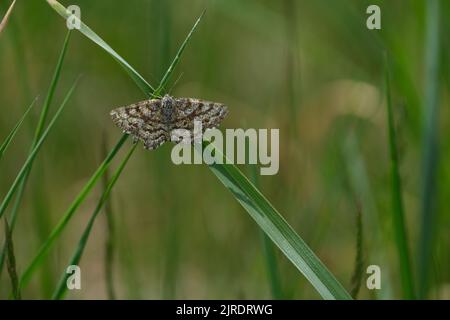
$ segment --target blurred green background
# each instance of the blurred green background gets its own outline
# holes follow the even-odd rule
[[[425,54],[426,50],[426,0],[369,1],[361,0],[149,0],[105,1],[72,0],[60,2],[64,5],[77,4],[81,9],[81,18],[151,83],[156,86],[195,20],[206,7],[207,12],[186,50],[173,78],[181,77],[170,93],[175,96],[195,97],[227,103],[230,112],[222,128],[280,128],[280,170],[277,175],[259,177],[260,189],[347,289],[351,290],[356,257],[357,213],[362,214],[364,269],[374,263],[382,269],[382,288],[378,293],[365,288],[365,271],[358,298],[401,298],[399,265],[392,225],[391,185],[383,53],[387,50],[391,63],[393,102],[406,221],[414,275],[418,277],[421,219],[423,132],[426,110]],[[171,144],[154,151],[137,150],[113,191],[110,202],[113,217],[114,285],[117,298],[259,299],[272,298],[261,234],[254,222],[205,166],[174,166],[170,159]],[[109,119],[110,110],[145,98],[117,63],[101,49],[76,31],[70,41],[52,113],[76,77],[82,75],[81,83],[36,159],[14,233],[14,241],[18,273],[28,264],[70,203],[103,159],[105,140],[108,151],[122,135]],[[39,96],[39,101],[0,165],[0,191],[3,198],[27,155],[39,113],[67,31],[64,21],[42,0],[18,0],[9,22],[0,37],[0,139],[4,139],[34,97]],[[436,170],[433,245],[428,298],[450,298],[450,145],[449,106],[450,44],[449,1],[441,1],[439,72],[438,160]],[[23,293],[26,298],[49,298],[73,251],[102,190],[100,184],[77,213],[43,266]],[[68,298],[107,298],[105,275],[105,244],[109,233],[103,213],[97,220],[81,264],[82,290],[69,292]],[[283,298],[293,299],[320,298],[314,289],[281,253],[276,250]],[[377,3],[382,9],[382,31],[371,31],[366,28],[366,7]],[[4,271],[0,280],[0,296],[5,299],[10,289],[9,279]],[[0,4],[0,17],[5,13],[10,2],[3,0]],[[251,177],[251,169],[241,165],[242,170]],[[129,140],[121,155],[132,145]]]

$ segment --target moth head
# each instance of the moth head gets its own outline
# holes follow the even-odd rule
[[[162,112],[163,116],[167,119],[170,119],[172,116],[175,103],[174,98],[166,94],[162,99],[161,102]]]

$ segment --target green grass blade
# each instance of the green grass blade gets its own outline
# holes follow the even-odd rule
[[[124,134],[117,144],[111,151],[103,162],[98,168],[69,207],[65,212],[57,225],[53,230],[46,242],[41,246],[36,256],[28,266],[23,273],[20,280],[20,284],[21,288],[27,284],[32,274],[42,261],[55,241],[64,229],[74,213],[85,199],[107,168],[128,137],[128,135]]]
[[[214,164],[209,166],[212,171],[217,177],[232,193],[236,199],[244,208],[266,234],[278,247],[283,253],[314,287],[324,299],[352,299],[349,294],[314,253],[292,228],[281,215],[263,195],[259,191],[241,172],[235,165],[227,164],[226,157],[222,154],[224,164]],[[216,148],[215,153],[221,153]]]
[[[18,283],[18,279],[17,275],[15,258],[12,238],[12,234],[6,218],[4,220],[5,231],[6,251],[7,260],[6,258],[7,264],[7,268],[9,276],[10,277],[13,291],[13,297],[16,301],[21,299],[20,289]]]
[[[13,9],[16,2],[16,0],[13,0],[13,1],[7,11],[5,15],[2,19],[0,23],[0,34],[1,34],[5,27],[8,21]]]
[[[71,32],[69,30],[65,38],[58,60],[50,85],[43,107],[40,114],[38,123],[36,127],[35,132],[30,151],[30,154],[32,151],[42,134],[48,115],[51,103],[52,103],[55,91],[60,78],[62,66],[65,59]],[[19,185],[17,193],[11,213],[11,230],[14,230],[15,224],[17,217],[17,213],[20,206],[27,182],[32,169],[33,161],[29,165],[26,172],[22,178]],[[1,269],[1,262],[0,264],[0,271]]]
[[[62,66],[65,58],[71,33],[70,29],[66,35],[58,60],[50,85],[44,104],[35,133],[33,144],[33,147],[41,135],[44,128],[50,106],[53,99],[57,84],[58,84],[61,73]]]
[[[32,162],[36,156],[47,137],[50,131],[66,105],[76,86],[78,82],[77,80],[69,91],[60,107],[57,111],[52,119],[35,146],[29,155],[15,179],[3,201],[0,206],[0,217],[2,217],[5,211],[11,200],[14,193],[19,185],[20,182],[26,173],[29,166]]]
[[[432,260],[433,244],[433,236],[437,219],[436,195],[438,191],[437,188],[436,169],[438,164],[438,139],[439,117],[439,92],[440,86],[439,75],[440,65],[439,61],[440,57],[440,0],[427,0],[426,5],[427,16],[426,21],[427,27],[425,49],[425,92],[424,111],[425,117],[423,133],[422,187],[421,194],[421,214],[420,233],[418,255],[418,297],[423,299],[427,297],[429,286],[429,278]]]
[[[107,197],[105,201],[104,208],[106,220],[106,238],[105,242],[104,265],[104,273],[108,300],[116,300],[116,292],[114,286],[113,275],[114,261],[115,249],[114,251],[115,243],[115,226],[114,217],[112,209],[112,205],[109,197]],[[105,194],[108,187],[108,182],[110,181],[109,168],[105,173],[102,178],[102,182],[103,194]],[[102,146],[102,156],[105,157],[107,156],[107,147],[106,138],[104,135]],[[100,202],[102,198],[101,196]]]
[[[30,151],[34,148],[41,135],[48,117],[49,110],[53,100],[57,85],[59,81],[64,60],[66,55],[71,33],[70,29],[66,35],[52,78],[43,107],[40,114],[38,123],[36,127]],[[29,177],[31,173],[33,162],[32,160],[20,182],[12,208],[10,218],[11,216],[11,232],[13,232],[16,224],[18,213]],[[3,250],[0,259],[0,274],[3,266]]]
[[[101,210],[106,202],[112,189],[126,165],[131,156],[136,148],[137,144],[135,144],[130,150],[121,163],[108,184],[88,222],[88,223],[80,239],[77,247],[68,265],[78,265],[83,253],[89,237],[92,228],[96,218],[98,214]],[[58,285],[51,299],[61,299],[66,291],[67,289],[66,283],[68,276],[67,272],[63,272]]]
[[[30,111],[33,107],[37,100],[37,97],[31,104],[14,127],[0,147],[0,159],[2,158],[8,147],[11,142],[17,133],[23,122],[25,118],[26,118]]]
[[[275,251],[274,246],[269,237],[261,230],[262,243],[264,250],[265,261],[271,290],[271,294],[273,299],[280,299],[280,300],[284,298],[284,294],[282,289],[280,273],[279,270]],[[258,172],[257,173],[258,167],[255,165],[251,165],[251,173],[252,181],[256,188],[260,188]]]
[[[292,137],[294,138],[298,137],[298,106],[300,105],[299,92],[301,89],[301,85],[300,81],[301,77],[301,71],[299,67],[301,54],[299,48],[300,48],[299,43],[300,36],[298,33],[297,21],[299,20],[297,16],[298,8],[297,10],[297,0],[283,0],[285,26],[284,28],[287,41],[286,48],[287,53],[286,62],[286,92],[287,103],[290,111],[289,131]]]
[[[53,244],[64,229],[74,213],[85,199],[100,177],[102,176],[112,160],[120,149],[129,135],[123,135],[122,137],[108,156],[94,174],[77,197],[66,211],[57,226],[53,230],[49,237],[39,250],[37,254],[30,264],[23,273],[21,278],[20,285],[22,287],[27,284],[33,273],[40,264]],[[167,76],[164,78],[169,79],[170,75],[179,61],[186,45],[197,25],[199,20],[197,22],[193,27],[185,40],[179,50],[169,69],[172,71],[166,72]],[[156,91],[151,90],[152,87],[146,88],[139,86],[143,91],[146,94],[150,96],[154,95]],[[165,83],[162,79],[160,83],[160,91],[161,93]],[[60,6],[63,8],[60,4],[55,1],[47,1],[56,4],[56,7]],[[150,92],[146,90],[150,88]]]
[[[353,274],[351,280],[351,290],[350,292],[353,299],[357,299],[357,298],[361,285],[364,275],[364,256],[363,241],[364,243],[363,234],[363,223],[361,206],[359,202],[357,202],[356,223],[356,253],[355,258],[354,269]]]
[[[270,285],[272,298],[280,300],[284,299],[284,294],[282,288],[280,275],[277,260],[276,254],[273,243],[269,237],[262,231],[261,232],[264,252],[268,274]]]
[[[135,82],[142,91],[148,96],[155,90],[140,74],[113,49],[100,37],[91,29],[87,25],[80,21],[81,26],[79,30],[84,35],[98,45],[113,57],[124,69],[128,74]],[[66,8],[57,1],[55,0],[47,0],[48,4],[60,15],[66,20],[70,15]]]
[[[171,226],[171,232],[167,232],[167,238],[166,242],[168,247],[164,267],[165,271],[164,280],[163,297],[170,299],[174,298],[176,285],[177,262],[178,258],[177,250],[178,243],[177,236],[178,232],[174,231],[177,229],[177,220],[175,216],[176,212],[176,208],[171,208],[170,213],[175,222]],[[193,26],[178,50],[168,69],[166,71],[157,88],[153,94],[153,96],[160,96],[164,91],[174,71],[180,60],[183,53],[193,34],[198,26],[204,15],[205,11],[200,15],[197,19]]]
[[[71,33],[69,29],[65,38],[53,75],[42,110],[41,110],[38,123],[36,127],[29,155],[32,152],[42,134],[48,115],[49,109],[53,99],[56,88],[60,78],[63,63],[65,58]],[[20,181],[13,206],[11,212],[10,219],[11,225],[10,223],[11,232],[13,232],[17,218],[18,209],[19,209],[25,189],[32,167],[34,159],[31,161]],[[6,242],[0,254],[0,275],[3,269],[5,249]]]
[[[413,280],[411,268],[408,244],[403,205],[401,180],[400,175],[398,161],[397,140],[394,119],[391,92],[390,83],[389,66],[386,60],[386,69],[385,73],[386,79],[386,88],[387,110],[389,137],[390,160],[391,170],[392,198],[392,214],[395,240],[397,248],[397,252],[399,259],[400,271],[403,297],[407,299],[413,299],[414,297]]]
[[[156,96],[160,95],[163,91],[171,77],[175,68],[178,64],[180,60],[181,56],[190,40],[193,34],[203,17],[206,11],[205,9],[200,16],[198,18],[191,29],[184,41],[180,47],[174,59],[164,75],[158,87],[154,92],[153,95]]]

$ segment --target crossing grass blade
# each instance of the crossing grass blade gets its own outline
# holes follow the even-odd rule
[[[71,96],[78,82],[77,80],[69,91],[60,107],[57,111],[52,119],[35,146],[29,155],[15,179],[8,192],[2,202],[0,206],[0,217],[2,217],[5,211],[11,200],[14,193],[18,187],[20,182],[26,173],[29,166],[35,158],[47,137],[50,131],[59,117]]]
[[[281,250],[315,288],[324,299],[351,299],[350,295],[327,269],[320,260],[265,197],[247,179],[234,165],[224,164],[225,165],[216,164],[209,167],[219,179],[233,194],[259,226]],[[127,71],[144,93],[148,95],[152,91],[141,82],[135,79],[144,79],[140,76],[136,76],[136,71],[130,67],[128,63],[124,63],[116,57],[115,58]],[[24,275],[24,281],[30,274],[30,270],[34,269],[41,257],[49,248],[45,245]],[[64,7],[54,0],[46,0],[62,17],[68,17]],[[83,24],[81,32],[94,41],[96,34]],[[171,74],[164,76],[157,90],[152,93],[158,95],[163,89]],[[112,48],[98,44],[105,50],[114,56]],[[58,234],[49,238],[49,244],[55,240],[62,228],[58,228]],[[174,62],[174,67],[179,61],[178,55],[184,50],[183,46]],[[170,73],[174,72],[173,67],[169,67]]]
[[[49,237],[39,250],[36,256],[25,270],[20,280],[20,284],[21,288],[27,284],[34,272],[43,260],[54,243],[66,226],[75,212],[87,196],[98,180],[104,173],[119,150],[128,137],[125,133],[116,145],[79,194],[64,214],[57,226],[53,230]],[[178,51],[174,59],[169,67],[170,72],[166,72],[166,76],[161,81],[159,87],[159,92],[162,92],[163,89],[179,61],[182,54],[188,42],[197,26],[203,14],[202,15],[193,26],[186,39]],[[157,91],[151,91],[143,90],[144,94],[147,94],[149,97],[154,95]],[[132,149],[131,153],[133,153],[135,149]]]
[[[0,159],[2,158],[8,147],[14,138],[22,124],[24,120],[27,116],[35,104],[37,100],[37,98],[34,99],[34,100],[22,116],[8,135],[5,140],[0,146]]]
[[[124,134],[122,137],[103,162],[97,169],[93,175],[89,180],[84,187],[65,212],[57,225],[53,230],[49,237],[40,248],[36,256],[28,266],[23,273],[20,280],[20,287],[23,288],[28,282],[31,276],[48,252],[50,248],[69,222],[72,216],[82,203],[113,160],[115,156],[129,136]]]
[[[175,68],[178,64],[180,60],[181,56],[185,49],[193,34],[200,22],[204,16],[204,15],[206,11],[205,9],[200,16],[198,18],[182,44],[179,49],[174,59],[164,75],[157,89],[154,91],[153,96],[159,96],[161,93],[165,88]]]
[[[56,88],[60,78],[63,63],[66,55],[71,33],[70,29],[66,35],[50,84],[39,118],[35,131],[29,154],[31,153],[42,135],[48,116],[49,109],[53,99]],[[34,159],[33,158],[20,180],[16,195],[10,216],[10,224],[11,232],[13,232],[15,227],[18,211],[22,200],[29,175],[30,175]],[[0,275],[3,269],[6,242],[4,243],[0,256]]]
[[[76,249],[68,265],[78,265],[80,261],[88,240],[91,231],[96,218],[106,202],[109,196],[111,191],[129,160],[135,149],[137,145],[136,143],[130,150],[121,163],[109,182],[88,222],[88,223],[80,239]],[[67,288],[66,283],[68,276],[67,272],[63,272],[59,282],[56,289],[53,294],[52,299],[58,300],[62,298],[66,292]]]
[[[65,59],[66,54],[70,38],[71,32],[70,29],[66,35],[58,60],[44,103],[42,110],[41,110],[38,123],[36,127],[30,151],[30,154],[36,145],[43,132],[48,116],[49,111],[56,89],[58,83],[60,78],[62,66]],[[11,230],[13,231],[15,226],[18,210],[20,206],[27,182],[32,168],[33,162],[32,160],[20,182],[14,203],[11,213]],[[1,262],[0,264],[0,271],[1,269]]]
[[[41,135],[46,121],[50,106],[52,102],[55,93],[56,87],[59,82],[60,77],[63,64],[66,55],[71,34],[71,31],[69,30],[66,35],[58,60],[53,76],[44,104],[35,133],[34,140],[34,145],[38,139]]]
[[[155,90],[138,72],[113,49],[99,36],[90,28],[76,17],[73,18],[77,19],[80,23],[80,27],[79,31],[88,38],[98,45],[108,53],[119,63],[138,86],[147,96]],[[62,5],[58,1],[54,0],[47,0],[48,4],[60,15],[65,19],[68,19],[72,14]]]

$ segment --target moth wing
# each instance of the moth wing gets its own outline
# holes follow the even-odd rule
[[[151,99],[142,101],[128,106],[122,107],[112,110],[110,114],[113,121],[123,132],[132,135],[135,139],[143,141],[146,148],[151,150],[155,149],[166,141],[168,136],[169,136],[167,127],[161,119],[161,101],[158,99]]]
[[[228,109],[225,105],[220,103],[190,98],[176,98],[177,105],[175,119],[175,128],[181,128],[193,131],[194,127],[194,121],[201,121],[203,132],[207,129],[214,128],[218,126],[228,113]]]

